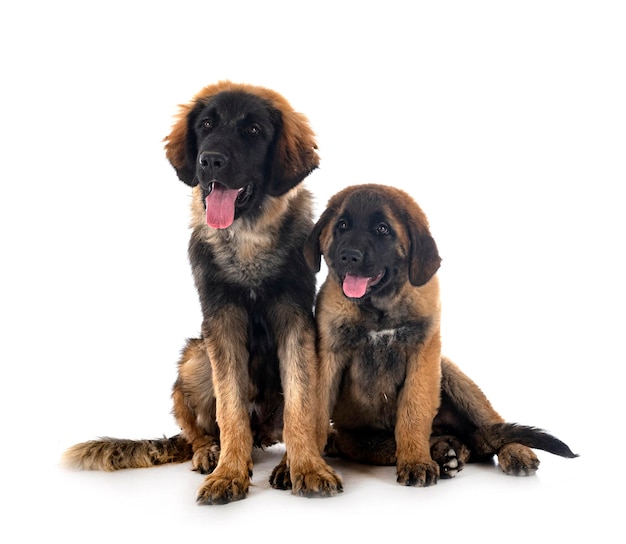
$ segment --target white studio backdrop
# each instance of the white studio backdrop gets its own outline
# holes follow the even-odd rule
[[[24,536],[55,535],[76,543],[90,533],[105,540],[120,526],[130,535],[254,535],[257,525],[271,525],[279,536],[287,524],[284,511],[307,533],[317,530],[322,537],[342,526],[361,538],[437,532],[437,527],[462,537],[494,526],[526,539],[523,528],[544,520],[552,537],[619,535],[607,489],[624,485],[617,466],[624,441],[620,431],[620,373],[624,363],[623,198],[626,134],[625,11],[620,2],[310,2],[206,2],[27,2],[0,7],[2,153],[0,215],[3,263],[1,273],[3,461],[9,525]],[[469,466],[456,480],[429,490],[397,489],[392,471],[342,465],[347,491],[330,501],[305,501],[265,488],[276,454],[258,458],[257,486],[246,501],[216,509],[196,507],[192,498],[201,479],[185,466],[112,474],[72,474],[57,467],[60,453],[72,443],[105,434],[136,438],[176,433],[169,396],[184,339],[199,332],[200,313],[187,261],[189,188],[179,182],[163,154],[163,142],[178,108],[204,86],[223,78],[275,88],[309,118],[318,138],[322,165],[306,182],[315,195],[318,214],[331,194],[350,184],[372,182],[396,185],[411,193],[427,213],[442,256],[443,350],[477,381],[506,419],[548,428],[582,454],[580,459],[567,461],[540,454],[542,466],[536,478],[519,480]]]

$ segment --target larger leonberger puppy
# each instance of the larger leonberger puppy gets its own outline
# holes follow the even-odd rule
[[[341,481],[323,459],[316,431],[316,360],[313,308],[316,278],[304,259],[303,245],[313,226],[311,193],[300,184],[319,164],[314,134],[305,116],[296,112],[280,94],[265,88],[226,81],[205,87],[181,111],[165,143],[166,154],[181,181],[193,187],[189,257],[203,315],[201,337],[188,340],[178,364],[178,377],[173,388],[174,415],[183,432],[171,438],[149,440],[101,439],[75,445],[66,452],[66,462],[77,468],[107,470],[141,467],[191,460],[193,469],[208,475],[197,494],[199,504],[225,503],[246,497],[252,472],[252,449],[285,441],[286,453],[276,471],[282,479],[279,485],[301,495],[331,495],[341,490]]]
[[[328,266],[328,275],[317,296],[316,313],[321,371],[320,390],[321,407],[332,421],[326,450],[328,454],[370,464],[397,466],[397,481],[403,485],[424,486],[435,484],[440,476],[453,477],[467,461],[488,459],[497,454],[502,471],[509,474],[531,474],[537,470],[539,462],[531,447],[567,457],[575,456],[564,443],[539,429],[507,423],[493,408],[481,390],[450,361],[441,355],[439,282],[436,275],[441,260],[424,213],[408,194],[391,186],[366,184],[346,188],[331,198],[305,245],[305,254],[313,270],[319,271],[322,254]]]

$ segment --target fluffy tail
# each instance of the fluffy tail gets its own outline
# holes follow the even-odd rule
[[[168,438],[139,440],[119,439],[107,437],[77,444],[68,449],[64,454],[63,460],[66,465],[74,469],[111,471],[129,468],[145,468],[170,463],[181,463],[192,459],[193,452],[190,444],[181,434]]]
[[[543,450],[553,454],[567,458],[576,458],[578,454],[573,453],[567,444],[545,431],[535,427],[520,425],[512,423],[497,423],[477,429],[473,435],[471,448],[472,454],[478,457],[490,457],[497,453],[500,448],[506,444],[513,443],[519,443],[528,447]]]

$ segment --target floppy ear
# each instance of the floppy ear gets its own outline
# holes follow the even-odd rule
[[[319,158],[314,134],[305,116],[286,107],[278,106],[279,118],[277,124],[278,134],[271,169],[271,179],[266,191],[273,196],[280,196],[298,184],[315,169],[319,166]]]
[[[178,115],[169,135],[164,138],[166,155],[167,158],[174,168],[180,180],[191,186],[197,185],[199,181],[195,178],[197,150],[196,138],[193,128],[199,111],[209,99],[224,90],[238,89],[243,86],[224,80],[207,86],[201,89],[188,104],[180,105]]]
[[[422,224],[413,218],[409,217],[407,221],[410,244],[409,280],[412,285],[417,286],[421,286],[427,283],[437,271],[441,263],[441,259],[435,241],[431,235],[426,223]]]
[[[173,126],[169,135],[164,139],[165,145],[166,157],[174,168],[180,180],[193,187],[198,184],[195,174],[196,167],[195,162],[197,154],[197,146],[195,134],[192,129],[198,109],[203,105],[197,101],[188,105],[181,105],[179,114],[176,122]]]
[[[329,207],[322,213],[322,214],[305,242],[303,250],[306,261],[312,271],[316,273],[320,271],[321,265],[321,257],[323,253],[321,247],[321,237],[322,233],[334,215],[335,210]]]

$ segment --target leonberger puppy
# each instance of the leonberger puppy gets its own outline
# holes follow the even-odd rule
[[[200,337],[188,340],[178,364],[178,376],[173,388],[173,413],[182,433],[169,439],[137,440],[106,438],[78,444],[66,451],[65,460],[75,468],[106,470],[143,467],[191,460],[193,469],[207,475],[196,498],[200,504],[223,504],[246,497],[253,469],[252,450],[284,441],[286,454],[275,470],[284,486],[303,496],[326,496],[341,491],[341,480],[323,459],[315,408],[317,364],[313,308],[316,286],[315,275],[305,261],[302,247],[313,226],[312,195],[301,183],[319,164],[315,137],[306,117],[294,110],[282,95],[266,88],[224,81],[203,88],[188,104],[182,106],[165,144],[166,155],[181,180],[192,188],[189,258],[203,314]]]
[[[366,184],[346,188],[331,198],[305,245],[305,255],[313,270],[319,272],[322,254],[328,267],[328,275],[318,294],[315,309],[318,333],[318,353],[320,365],[320,403],[332,423],[325,453],[368,464],[397,466],[397,482],[411,486],[428,486],[436,483],[440,477],[453,477],[468,461],[489,459],[497,455],[500,467],[507,474],[533,474],[540,463],[532,448],[538,448],[566,457],[575,457],[566,444],[542,430],[505,422],[478,387],[441,353],[439,285],[437,275],[441,260],[424,212],[406,192],[386,185]]]

